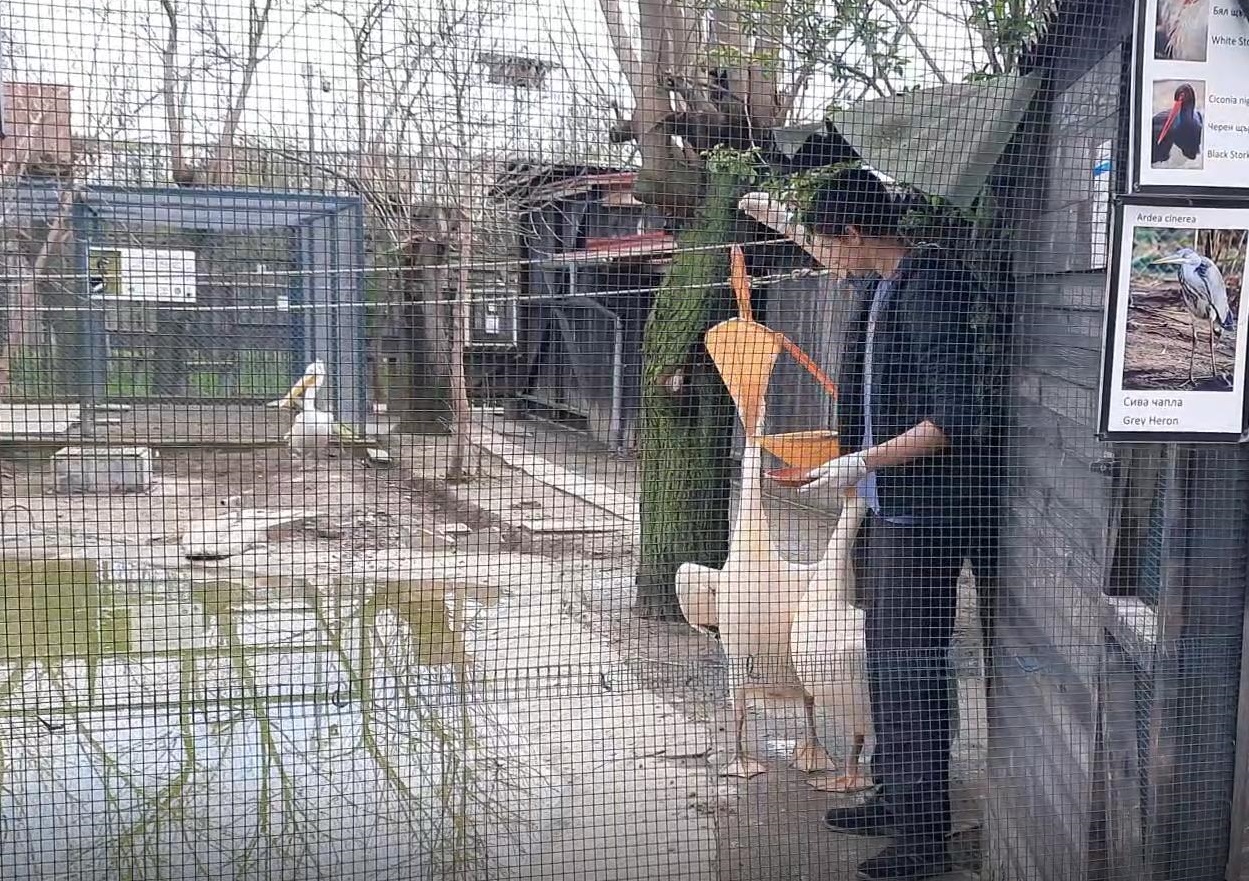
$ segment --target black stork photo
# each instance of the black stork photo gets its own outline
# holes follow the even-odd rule
[[[1156,112],[1152,119],[1151,134],[1151,164],[1152,168],[1201,169],[1204,163],[1203,144],[1204,126],[1205,82],[1197,81],[1158,80],[1154,82],[1153,106]]]

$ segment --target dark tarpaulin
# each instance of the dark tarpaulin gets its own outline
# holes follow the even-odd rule
[[[816,140],[825,142],[820,161],[799,163],[810,167],[857,158],[888,177],[960,207],[969,207],[980,194],[1015,132],[1041,83],[1038,75],[1001,75],[989,80],[917,90],[865,102],[830,114],[828,121],[778,130],[773,136],[777,147],[787,157],[796,158]]]

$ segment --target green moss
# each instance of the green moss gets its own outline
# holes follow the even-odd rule
[[[643,409],[640,437],[641,479],[641,555],[637,577],[637,612],[647,617],[674,620],[681,619],[675,588],[675,572],[682,563],[691,562],[718,567],[724,563],[729,538],[730,452],[734,413],[732,401],[704,349],[702,339],[709,326],[734,314],[728,285],[729,265],[727,248],[708,248],[732,242],[741,188],[732,172],[712,170],[705,200],[693,222],[678,237],[680,246],[664,284],[655,296],[643,339],[644,370]],[[664,379],[679,370],[685,375],[686,385],[677,395],[663,387]]]

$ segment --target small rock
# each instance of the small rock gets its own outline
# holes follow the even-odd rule
[[[145,491],[151,487],[153,476],[151,449],[145,447],[64,447],[56,452],[51,460],[57,492],[130,492]]]

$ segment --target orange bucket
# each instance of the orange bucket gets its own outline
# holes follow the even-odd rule
[[[816,430],[767,435],[762,435],[758,439],[761,446],[788,466],[804,470],[810,470],[838,456],[840,449],[838,432]]]

